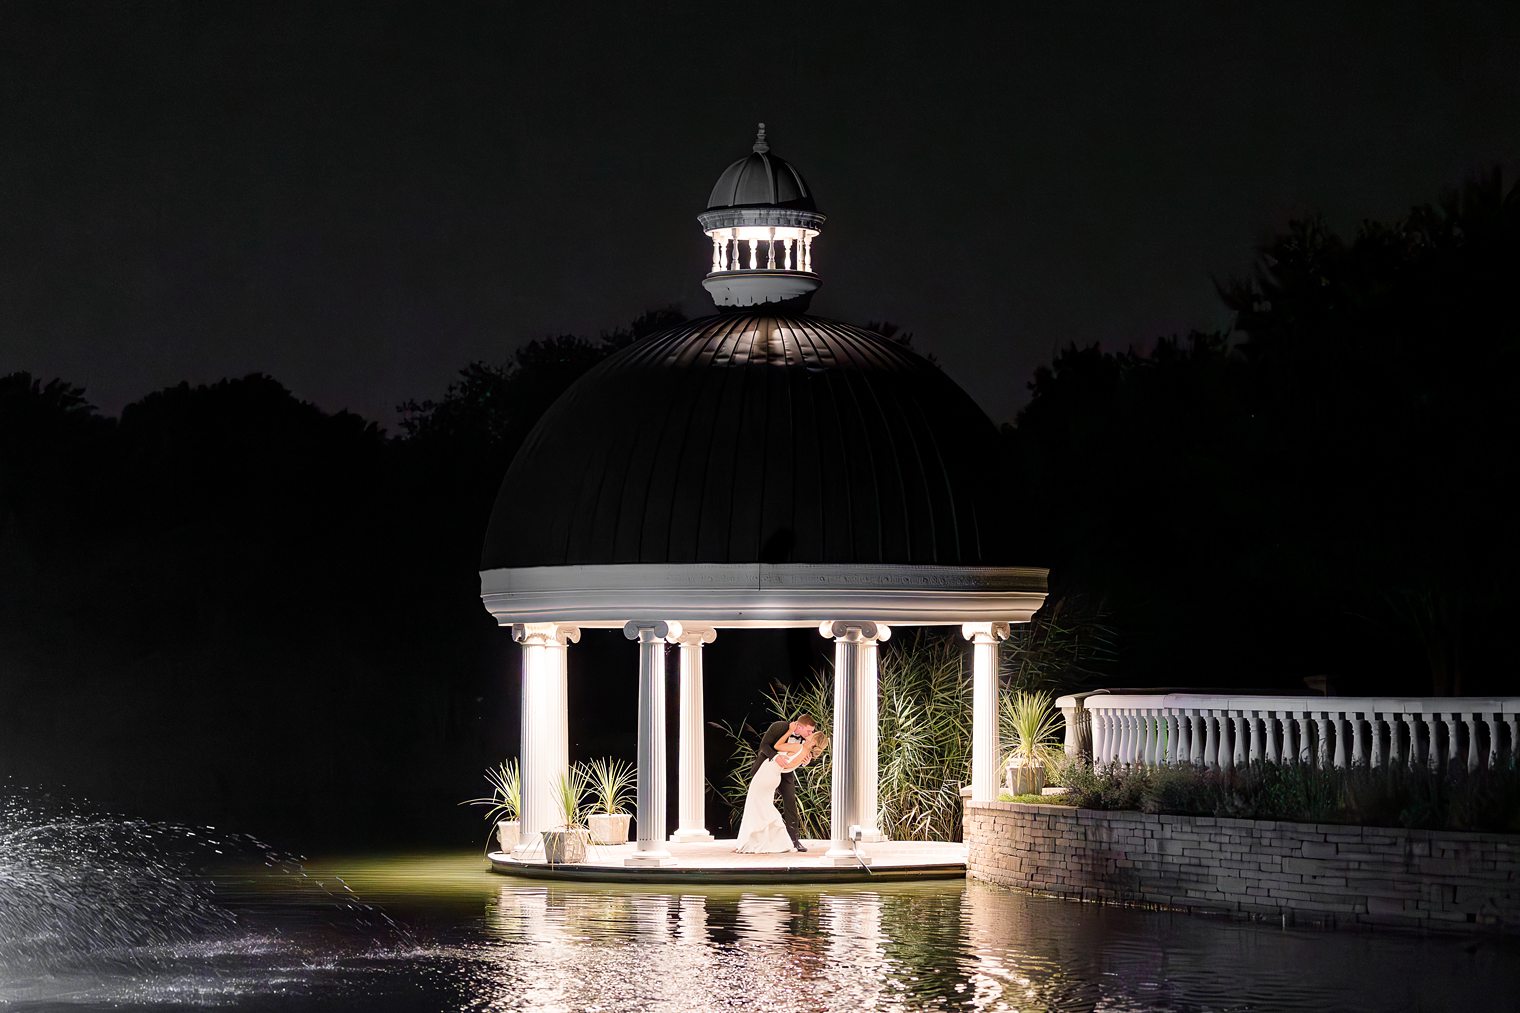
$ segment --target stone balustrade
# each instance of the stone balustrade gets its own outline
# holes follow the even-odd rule
[[[1253,761],[1306,762],[1324,766],[1408,764],[1435,767],[1463,762],[1469,770],[1515,763],[1520,735],[1520,698],[1377,698],[1166,693],[1132,694],[1101,692],[1060,697],[1057,702],[1066,719],[1066,753],[1106,764],[1149,765],[1186,762],[1214,768],[1228,768]]]

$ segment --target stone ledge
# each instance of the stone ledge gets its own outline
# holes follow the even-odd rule
[[[971,853],[970,876],[1017,888],[1087,901],[1216,911],[1330,925],[1458,931],[1520,932],[1520,835],[1406,830],[1395,828],[1098,811],[1057,805],[997,802],[966,805],[966,838]]]

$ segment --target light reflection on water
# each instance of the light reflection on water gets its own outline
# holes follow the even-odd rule
[[[490,875],[479,860],[454,856],[333,861],[308,870],[317,881],[336,874],[406,928],[378,939],[291,877],[221,877],[218,893],[239,918],[235,928],[205,942],[72,969],[61,965],[19,984],[0,975],[0,1006],[9,997],[19,1008],[561,1010],[1051,1010],[1484,1009],[1520,987],[1520,946],[1513,941],[1296,930],[1185,915],[1076,905],[958,881],[788,889],[720,887],[698,890],[541,883]]]

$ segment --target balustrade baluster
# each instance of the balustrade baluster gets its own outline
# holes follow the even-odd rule
[[[1333,763],[1336,768],[1343,769],[1348,766],[1348,728],[1345,713],[1337,712],[1332,719],[1334,723],[1334,756]]]

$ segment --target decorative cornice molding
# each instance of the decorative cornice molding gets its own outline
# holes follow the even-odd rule
[[[821,231],[827,217],[819,212],[800,209],[765,206],[722,209],[707,211],[697,215],[703,231],[750,226],[769,226],[802,228]]]
[[[481,574],[483,604],[503,624],[565,623],[584,627],[621,628],[632,618],[676,615],[693,624],[715,627],[816,627],[823,621],[864,621],[902,625],[947,625],[1026,621],[1045,602],[1047,570],[1028,568],[799,564],[619,564],[611,565],[516,568],[485,571]]]

